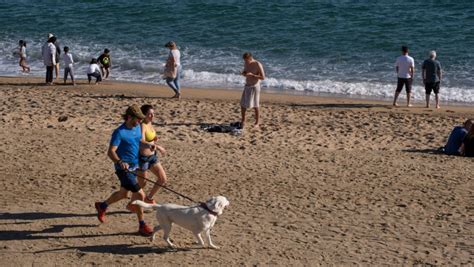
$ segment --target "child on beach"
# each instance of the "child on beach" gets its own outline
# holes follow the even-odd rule
[[[109,76],[109,72],[110,73],[109,69],[111,66],[110,50],[106,48],[105,50],[104,48],[104,53],[99,56],[98,58],[99,64],[100,62],[100,67],[102,75],[106,80]]]
[[[87,71],[87,74],[89,83],[89,85],[91,81],[91,77],[95,77],[96,79],[95,85],[101,82],[102,81],[102,77],[100,71],[100,69],[95,58],[94,57],[91,61]]]
[[[64,48],[64,67],[65,65],[64,72],[64,84],[66,84],[68,74],[70,74],[72,82],[74,86],[76,85],[74,80],[74,76],[73,63],[74,63],[72,54],[70,52],[69,54],[69,49],[66,45]]]
[[[17,52],[20,58],[19,65],[20,66],[22,67],[22,71],[25,72],[30,72],[30,67],[28,67],[26,60],[26,41],[20,40],[19,43],[18,52]]]

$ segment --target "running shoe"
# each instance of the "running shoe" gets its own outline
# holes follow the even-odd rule
[[[139,234],[143,236],[147,236],[147,237],[152,235],[153,234],[153,230],[152,229],[149,225],[145,224],[144,225],[140,225],[139,228]]]
[[[151,199],[147,197],[145,197],[145,201],[143,202],[150,204],[156,204],[156,201],[153,199]]]
[[[98,213],[97,217],[100,222],[103,223],[105,222],[105,217],[106,209],[102,209],[101,206],[100,208],[101,202],[95,202],[95,207]]]

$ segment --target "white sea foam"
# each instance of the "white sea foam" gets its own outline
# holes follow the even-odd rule
[[[286,79],[279,79],[269,77],[261,83],[264,90],[290,90],[322,94],[333,94],[341,96],[355,96],[363,98],[375,98],[390,99],[393,97],[396,83],[364,82],[343,82],[331,80],[311,81],[302,81]],[[235,88],[243,86],[244,80],[242,76],[231,74],[221,74],[205,72],[196,72],[189,70],[184,72],[183,82],[190,86],[205,87],[214,87]],[[474,102],[474,90],[470,90],[465,88],[449,87],[445,88],[441,87],[442,102],[466,102],[470,103]],[[413,96],[415,100],[421,101],[425,99],[425,92],[423,86],[415,85],[413,88]],[[403,99],[405,94],[401,93],[401,99]]]
[[[368,81],[340,81],[337,76],[325,78],[312,76],[313,80],[277,78],[282,75],[277,67],[271,67],[270,61],[268,64],[267,79],[262,82],[262,90],[292,91],[321,94],[334,94],[340,96],[368,98],[383,98],[392,99],[396,84],[395,78],[392,82]],[[240,60],[234,55],[224,53],[220,56],[216,56],[213,61],[207,61],[203,55],[198,53],[193,54],[185,49],[183,53],[188,55],[183,63],[184,67],[181,82],[184,87],[207,87],[241,89],[244,83],[244,78],[238,74],[241,64]],[[146,54],[134,46],[130,50],[117,48],[112,50],[113,67],[111,79],[115,80],[141,82],[159,84],[166,84],[162,77],[164,60],[167,52],[160,50],[160,54]],[[77,41],[71,50],[76,60],[75,71],[77,79],[86,79],[86,70],[91,57],[97,57],[105,46],[96,44],[92,46],[81,45]],[[443,83],[441,89],[441,98],[443,102],[457,102],[474,103],[474,88],[450,86],[449,83]],[[18,64],[18,60],[11,51],[16,47],[12,44],[8,44],[0,48],[0,75],[5,76],[27,75],[22,73]],[[45,71],[40,54],[41,42],[28,44],[28,61],[33,70],[28,75],[43,77]],[[420,101],[425,98],[423,85],[415,83],[414,88],[414,99]],[[64,40],[62,44],[75,43]],[[406,93],[402,93],[400,98],[404,98]],[[227,65],[226,62],[234,62]],[[282,72],[288,71],[283,68]]]

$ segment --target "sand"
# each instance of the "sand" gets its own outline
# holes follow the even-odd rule
[[[473,183],[474,159],[435,154],[435,149],[443,145],[452,127],[474,116],[474,107],[444,106],[439,110],[425,108],[418,102],[413,108],[391,107],[389,102],[273,94],[262,94],[262,124],[260,130],[247,129],[242,136],[202,131],[200,126],[207,123],[227,123],[238,121],[240,91],[184,88],[182,100],[169,99],[173,94],[170,89],[154,85],[110,82],[91,87],[80,80],[78,86],[43,86],[40,78],[1,78],[0,83],[0,110],[2,127],[0,131],[0,172],[2,189],[0,220],[0,266],[51,266],[128,265],[141,266],[198,265],[202,266],[251,265],[451,265],[472,264],[474,260]],[[159,131],[160,142],[169,153],[160,159],[169,177],[168,186],[196,200],[207,200],[210,196],[225,195],[231,204],[219,218],[212,232],[213,240],[221,250],[203,249],[196,247],[192,233],[177,227],[173,228],[172,238],[179,249],[171,251],[160,238],[154,242],[138,235],[136,217],[125,209],[126,200],[111,206],[105,224],[98,223],[93,202],[106,199],[119,185],[106,152],[111,133],[121,122],[120,114],[132,103],[156,105],[155,128]],[[188,201],[161,190],[154,198],[160,203],[193,204]],[[147,223],[156,224],[153,213],[146,213]]]

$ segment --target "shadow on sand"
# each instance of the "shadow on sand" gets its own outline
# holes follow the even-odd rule
[[[40,253],[55,252],[69,250],[76,250],[85,253],[109,253],[117,255],[136,255],[152,253],[159,254],[167,253],[186,252],[192,250],[189,248],[176,248],[176,249],[165,247],[158,247],[150,245],[138,246],[127,244],[115,244],[111,245],[96,245],[77,247],[72,247],[74,246],[64,248],[47,250],[37,251],[34,253]]]
[[[47,84],[43,82],[42,83],[34,82],[29,82],[31,83],[25,82],[16,83],[14,82],[0,82],[0,86],[28,86],[32,87],[43,86],[52,86]]]
[[[412,148],[414,149],[405,149],[401,151],[405,152],[416,153],[433,154],[440,154],[444,155],[444,153],[439,149],[428,148],[426,149],[418,149]]]
[[[95,224],[83,224],[79,225],[53,225],[49,228],[40,231],[26,230],[22,231],[18,230],[10,230],[0,231],[0,241],[25,240],[32,240],[55,239],[63,239],[86,238],[97,238],[107,236],[123,236],[136,235],[136,232],[130,233],[123,233],[103,234],[81,235],[64,236],[58,235],[47,235],[50,234],[58,234],[62,233],[65,229],[70,228],[95,228],[98,226]]]
[[[290,104],[290,107],[304,108],[323,109],[331,109],[329,108],[338,109],[342,109],[361,108],[382,108],[380,107],[391,109],[392,107],[391,105],[385,104],[371,104],[345,103],[328,103],[324,104]]]
[[[171,97],[157,96],[128,96],[123,94],[105,95],[86,95],[76,94],[72,96],[74,97],[83,98],[102,99],[124,99],[122,100],[129,99],[171,99]]]
[[[58,218],[81,217],[94,217],[98,215],[95,213],[86,214],[68,213],[57,213],[51,212],[53,213],[41,212],[33,212],[13,213],[4,212],[0,214],[0,220],[30,220],[53,219]],[[115,211],[113,212],[109,212],[106,214],[128,214],[128,211]]]

